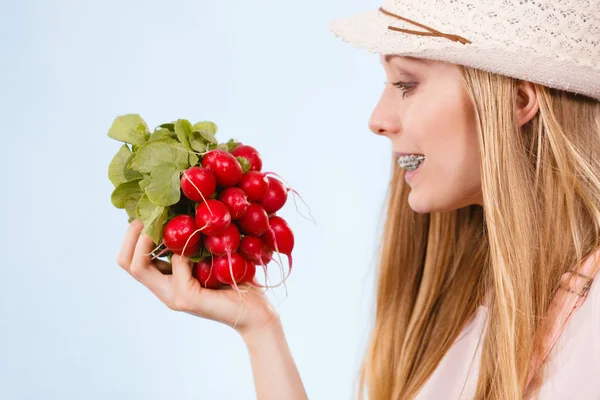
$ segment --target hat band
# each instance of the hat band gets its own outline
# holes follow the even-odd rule
[[[447,34],[443,33],[419,23],[395,14],[388,11],[380,7],[379,11],[386,15],[405,21],[424,29],[425,29],[431,32],[423,32],[403,29],[392,26],[388,26],[389,30],[397,31],[405,33],[427,36],[446,37],[444,38],[464,44],[473,43],[470,41],[460,36],[452,34]]]

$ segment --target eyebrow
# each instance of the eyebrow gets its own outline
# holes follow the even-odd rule
[[[428,67],[431,63],[429,60],[421,58],[417,58],[408,56],[401,56],[400,58],[404,60],[416,63],[419,63]],[[388,64],[393,57],[395,57],[395,55],[385,55],[384,58],[384,64]]]

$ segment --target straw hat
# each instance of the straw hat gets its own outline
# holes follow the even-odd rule
[[[381,8],[331,22],[330,29],[335,35],[356,46],[374,53],[404,55],[450,62],[541,84],[550,87],[586,95],[600,100],[600,0],[384,0]]]

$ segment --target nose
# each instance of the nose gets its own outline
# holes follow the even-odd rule
[[[382,97],[373,111],[369,121],[369,129],[375,134],[390,137],[398,133],[400,129],[400,125],[396,111],[389,102],[385,101],[384,95]]]

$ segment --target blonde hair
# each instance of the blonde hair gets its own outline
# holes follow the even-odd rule
[[[540,111],[527,123],[519,128],[515,110],[520,80],[458,65],[466,90],[474,106],[481,158],[481,184],[485,207],[472,205],[454,211],[419,214],[410,209],[407,199],[410,189],[404,182],[404,171],[394,165],[388,196],[388,206],[376,282],[376,304],[374,326],[360,373],[358,391],[361,400],[367,392],[369,400],[413,399],[487,295],[489,300],[487,334],[483,340],[478,382],[475,400],[522,400],[531,357],[541,350],[541,322],[556,291],[562,274],[582,261],[600,245],[600,102],[590,98],[534,84]],[[546,369],[543,365],[536,375],[538,389]]]

